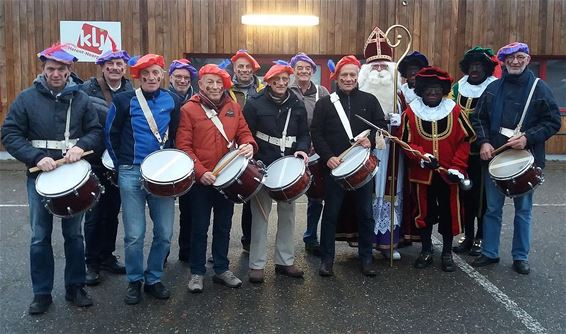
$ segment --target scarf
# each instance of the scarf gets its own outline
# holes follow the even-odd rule
[[[206,95],[199,91],[198,94],[201,103],[208,108],[214,110],[218,113],[219,111],[223,106],[226,102],[226,93],[224,92],[219,102],[215,103],[206,96]]]
[[[290,94],[289,90],[286,90],[286,92],[284,96],[282,97],[278,97],[273,95],[270,87],[267,91],[267,93],[270,99],[278,105],[282,105],[290,98]]]

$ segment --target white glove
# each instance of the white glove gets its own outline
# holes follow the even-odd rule
[[[390,125],[393,126],[400,126],[401,122],[401,115],[397,113],[394,113],[389,115]]]
[[[454,182],[459,182],[465,179],[464,175],[459,171],[455,169],[448,169],[447,171],[449,179]]]

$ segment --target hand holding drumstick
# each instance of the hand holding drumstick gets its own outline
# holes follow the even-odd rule
[[[32,173],[40,171],[49,171],[53,170],[59,166],[67,163],[71,163],[75,162],[79,160],[83,157],[95,152],[91,150],[85,152],[80,148],[76,146],[67,151],[65,157],[57,160],[52,159],[51,157],[46,157],[42,159],[38,162],[36,167],[29,168],[29,172]]]

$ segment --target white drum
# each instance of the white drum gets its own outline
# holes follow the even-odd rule
[[[267,189],[271,197],[277,201],[293,201],[305,193],[310,186],[312,177],[310,172],[307,168],[302,158],[298,158],[293,156],[286,156],[278,159],[268,166],[267,170],[267,174],[264,180],[264,185]]]
[[[177,197],[189,191],[195,180],[194,163],[192,159],[183,151],[175,149],[163,149],[152,153],[145,158],[140,167],[140,171],[144,188],[153,195],[165,197]]]
[[[100,195],[104,190],[97,178],[91,171],[91,166],[86,160],[80,160],[74,163],[62,165],[51,171],[47,172],[43,172],[37,177],[35,185],[37,193],[46,198],[45,203],[46,207],[53,215],[61,217],[70,217],[81,213],[91,208],[97,201]]]
[[[372,179],[377,172],[378,162],[376,157],[371,152],[369,148],[365,148],[361,146],[356,146],[343,156],[341,164],[332,170],[331,171],[332,177],[346,190],[354,190],[360,188]]]
[[[217,164],[214,170],[221,166],[225,166],[217,176],[213,186],[217,189],[229,199],[237,203],[241,203],[245,202],[259,191],[261,188],[265,172],[262,164],[258,164],[255,160],[246,158],[238,154],[239,150],[234,150],[226,154]]]
[[[114,164],[109,154],[108,150],[105,150],[102,155],[101,159],[103,166],[108,170],[103,174],[106,178],[112,185],[117,187],[118,185],[117,174],[115,169]]]

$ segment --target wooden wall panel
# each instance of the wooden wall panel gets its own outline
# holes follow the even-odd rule
[[[40,65],[36,58],[36,53],[59,39],[59,20],[121,21],[123,46],[132,55],[153,52],[163,54],[168,62],[187,53],[231,54],[244,47],[254,54],[290,56],[299,51],[314,55],[330,55],[361,54],[367,35],[376,24],[384,30],[396,22],[405,25],[412,32],[413,48],[425,53],[432,63],[446,69],[455,77],[459,78],[458,62],[466,50],[478,44],[497,50],[500,46],[517,39],[528,42],[534,55],[566,55],[566,0],[406,0],[406,7],[401,0],[79,0],[5,0],[0,2],[0,95],[1,107],[0,122],[4,119],[7,108],[18,92],[29,86],[40,70]],[[269,12],[310,14],[320,16],[320,26],[305,28],[251,27],[240,24],[240,17],[244,14]],[[94,64],[78,63],[74,70],[84,79],[97,73],[98,69]]]

